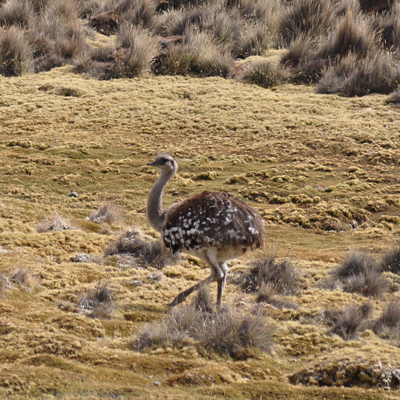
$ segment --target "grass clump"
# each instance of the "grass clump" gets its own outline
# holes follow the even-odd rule
[[[94,222],[98,223],[119,224],[123,224],[124,220],[121,209],[112,202],[110,201],[106,201],[101,204],[97,210],[91,213],[89,219]]]
[[[277,261],[277,257],[275,253],[269,254],[271,255],[261,257],[252,262],[250,271],[243,273],[239,280],[240,284],[246,292],[256,292],[264,285],[268,285],[274,288],[277,293],[284,294],[294,294],[298,289],[298,274],[293,267],[289,260],[285,260]]]
[[[32,17],[34,13],[33,6],[32,2],[28,0],[9,0],[4,2],[0,8],[0,25],[9,27],[13,25],[22,28],[27,28]]]
[[[37,278],[31,274],[28,270],[23,267],[19,267],[12,273],[10,277],[10,281],[18,285],[24,290],[30,292],[37,286],[38,282]]]
[[[8,281],[6,277],[2,274],[0,274],[0,299],[4,298],[6,294],[6,290],[8,287]]]
[[[127,253],[131,254],[145,265],[152,266],[156,268],[161,269],[173,261],[173,256],[165,249],[160,240],[149,241],[145,239],[143,233],[137,228],[133,229],[129,228],[122,232],[116,241],[108,245],[104,250],[105,256]]]
[[[381,267],[383,271],[391,272],[396,274],[400,274],[400,243],[398,243],[398,244],[390,249],[387,250],[383,255],[381,259]]]
[[[294,0],[287,6],[287,10],[282,17],[281,23],[279,29],[279,35],[283,45],[288,46],[294,40],[300,36],[305,35],[314,38],[316,38],[327,33],[328,29],[331,27],[334,17],[334,9],[332,1],[328,0]]]
[[[260,86],[264,88],[270,88],[281,84],[288,81],[288,75],[286,71],[279,65],[275,65],[267,60],[262,60],[252,64],[243,75],[242,79],[247,82]]]
[[[384,309],[380,317],[374,322],[372,327],[373,331],[381,336],[386,338],[399,339],[400,337],[400,300],[391,300]]]
[[[218,44],[212,36],[206,32],[197,32],[192,29],[187,31],[181,43],[174,44],[160,53],[153,65],[153,72],[157,74],[167,75],[186,75],[191,74],[201,76],[218,76],[227,77],[232,74],[233,62],[229,47],[222,44]]]
[[[207,353],[211,351],[237,359],[245,359],[255,350],[271,353],[273,346],[273,335],[274,329],[266,318],[241,312],[232,306],[223,307],[214,313],[210,313],[209,299],[203,292],[190,304],[186,306],[172,309],[166,319],[160,322],[145,326],[138,335],[137,340],[131,343],[132,347],[141,350],[148,348],[161,347],[165,346],[180,348],[190,344],[195,344],[200,353]]]
[[[33,53],[32,48],[26,38],[23,30],[12,25],[9,29],[0,29],[0,75],[9,76],[19,76],[25,73],[33,72]]]
[[[372,93],[376,93],[387,94],[393,91],[397,86],[400,78],[399,74],[386,53],[379,52],[370,57],[360,59],[359,56],[352,53],[341,60],[339,64],[330,66],[326,71],[318,84],[316,89],[317,93],[322,93],[331,94],[336,93],[345,96],[363,96]]]
[[[108,283],[101,285],[100,281],[95,289],[90,289],[85,293],[81,295],[79,303],[78,308],[82,313],[91,318],[108,319],[112,318],[116,311],[117,307],[116,303],[112,299],[112,293],[108,287]]]
[[[358,333],[366,329],[368,324],[367,323],[368,319],[372,312],[372,307],[370,303],[368,303],[361,306],[353,305],[347,306],[340,310],[325,311],[323,315],[324,318],[331,327],[331,332],[340,336],[346,340],[352,340],[357,338]]]
[[[368,296],[379,298],[387,291],[388,283],[386,279],[382,276],[382,272],[376,260],[369,253],[363,252],[351,252],[348,256],[339,266],[332,270],[331,275],[327,282],[324,283],[325,287],[333,289],[338,287],[346,292],[356,292],[368,297]]]
[[[41,223],[36,226],[35,230],[39,233],[49,232],[53,231],[57,231],[70,230],[75,229],[74,225],[72,224],[70,220],[65,218],[58,214],[55,215],[49,218],[44,219]]]

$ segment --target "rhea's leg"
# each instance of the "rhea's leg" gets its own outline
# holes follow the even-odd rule
[[[203,286],[209,284],[214,281],[222,279],[224,275],[223,271],[216,260],[215,250],[211,249],[207,249],[209,250],[205,250],[200,254],[197,255],[204,261],[208,264],[211,270],[211,274],[209,277],[195,285],[180,293],[178,295],[169,305],[171,307],[175,306],[183,302],[192,292],[197,290]]]
[[[223,277],[218,280],[217,282],[218,286],[217,301],[217,307],[221,307],[222,299],[222,297],[224,290],[225,287],[228,270],[228,268],[226,262],[224,262],[220,264],[220,267],[223,273]]]
[[[176,298],[170,303],[168,304],[171,308],[181,303],[193,292],[199,289],[203,286],[211,283],[214,279],[213,280],[213,275],[210,275],[209,277],[195,285],[182,292],[180,292]]]

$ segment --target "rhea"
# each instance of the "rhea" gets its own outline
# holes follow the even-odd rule
[[[204,192],[174,204],[167,209],[163,209],[162,198],[165,187],[168,182],[178,170],[178,163],[173,157],[167,154],[159,154],[154,161],[146,164],[160,169],[160,174],[154,186],[149,195],[147,205],[147,216],[150,226],[161,234],[161,238],[164,245],[175,253],[179,251],[188,253],[198,257],[209,266],[211,273],[208,278],[182,292],[169,304],[171,307],[181,303],[194,291],[216,280],[218,286],[217,299],[217,306],[220,308],[228,271],[227,261],[244,255],[247,251],[262,247],[265,239],[265,232],[264,221],[257,210],[243,201],[232,195],[227,193]]]

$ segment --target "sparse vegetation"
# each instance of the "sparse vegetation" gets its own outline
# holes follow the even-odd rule
[[[54,216],[45,219],[39,224],[35,228],[38,233],[41,233],[53,231],[59,231],[75,229],[74,225],[72,224],[70,220],[65,218],[58,214],[55,214]]]
[[[247,82],[266,88],[274,87],[288,80],[288,76],[287,72],[278,65],[274,65],[267,60],[263,60],[250,65],[247,71],[243,75],[242,79]]]
[[[347,306],[340,310],[329,310],[325,311],[323,316],[325,321],[331,326],[331,332],[340,336],[346,340],[352,340],[357,338],[357,334],[368,327],[368,319],[372,313],[372,307],[370,303],[367,303],[361,306],[353,305]]]
[[[380,259],[381,266],[383,271],[391,272],[396,274],[400,274],[400,243],[398,243],[398,244],[387,250],[382,256],[381,261]]]
[[[4,298],[6,293],[7,283],[7,281],[4,275],[2,274],[0,274],[0,299]]]
[[[234,77],[268,88],[290,81],[299,84],[317,82],[317,93],[335,93],[346,96],[363,96],[370,93],[393,93],[399,82],[399,4],[395,4],[379,14],[369,14],[369,8],[355,0],[298,0],[283,2],[278,0],[258,1],[239,1],[222,0],[211,3],[207,1],[186,2],[157,0],[109,1],[86,0],[81,2],[53,0],[32,3],[24,0],[7,0],[0,7],[0,24],[5,48],[0,75],[20,75],[34,70],[38,72],[73,63],[76,71],[100,79],[133,78],[149,72],[164,75],[185,75]],[[266,49],[287,49],[278,66],[274,59],[266,55]],[[258,62],[249,62],[244,74],[238,61],[255,55],[263,57]],[[95,40],[96,32],[101,35],[114,36],[100,46]],[[89,19],[89,25],[83,23],[84,19]]]
[[[13,271],[13,272],[10,277],[10,281],[16,284],[22,288],[22,289],[27,291],[30,292],[38,285],[38,279],[33,275],[25,268],[24,267],[20,267]]]
[[[273,344],[273,333],[275,329],[265,317],[242,313],[233,306],[225,306],[214,313],[210,313],[209,296],[202,290],[197,299],[184,308],[174,308],[165,320],[147,326],[139,333],[137,343],[132,341],[132,346],[142,350],[148,347],[154,348],[171,346],[181,348],[190,343],[194,340],[199,352],[213,350],[222,355],[226,355],[238,359],[244,359],[248,357],[253,349],[268,353],[272,352]]]
[[[381,297],[386,291],[388,287],[388,281],[382,276],[382,272],[377,262],[373,256],[365,252],[351,252],[341,263],[340,265],[331,271],[331,277],[328,281],[323,283],[322,287],[330,288],[333,289],[339,287],[343,290],[350,293],[354,292],[363,294],[364,296]]]
[[[120,224],[122,224],[124,221],[122,210],[111,201],[106,201],[101,203],[98,209],[90,214],[90,220],[97,223]]]
[[[274,289],[278,294],[294,294],[298,289],[298,275],[291,262],[286,259],[278,261],[276,253],[272,252],[270,255],[261,257],[251,263],[251,268],[249,272],[244,272],[239,279],[240,284],[246,292],[257,292],[262,287],[266,285]]]
[[[86,292],[80,295],[78,310],[88,317],[94,318],[105,319],[109,319],[113,317],[116,311],[117,307],[116,303],[112,299],[112,292],[108,287],[108,283],[102,284],[99,282],[95,289],[90,289]]]
[[[129,228],[122,232],[117,241],[110,244],[104,249],[105,256],[127,253],[131,254],[135,257],[142,263],[147,266],[152,266],[160,269],[164,268],[167,264],[171,263],[174,258],[170,252],[161,244],[160,240],[146,240],[140,229],[137,228],[133,229]]]
[[[1,78],[0,115],[1,180],[0,229],[0,272],[6,280],[5,293],[0,300],[0,359],[1,363],[0,398],[35,398],[124,397],[185,399],[193,395],[207,399],[233,394],[243,398],[268,393],[269,398],[315,398],[384,399],[397,396],[400,361],[399,341],[395,328],[380,331],[373,327],[391,301],[398,299],[400,279],[396,273],[382,271],[388,290],[381,298],[344,290],[346,280],[332,279],[330,291],[319,287],[351,249],[369,250],[380,266],[386,249],[395,248],[400,233],[399,138],[400,115],[394,103],[386,104],[388,96],[374,95],[352,98],[315,94],[315,84],[301,85],[287,84],[268,89],[221,77],[159,76],[149,73],[141,78],[99,81],[77,73],[71,65],[36,74]],[[180,160],[180,169],[165,191],[164,207],[206,190],[233,193],[258,208],[266,223],[267,243],[279,250],[277,262],[289,259],[298,272],[298,291],[291,295],[276,293],[271,285],[246,293],[231,281],[249,268],[254,252],[229,262],[229,275],[222,306],[231,303],[238,314],[277,326],[272,336],[276,353],[264,354],[250,347],[234,356],[204,346],[191,337],[177,345],[150,345],[139,353],[135,339],[133,352],[127,344],[147,325],[160,324],[172,310],[166,307],[179,292],[208,276],[209,270],[195,256],[187,255],[160,270],[127,253],[102,258],[103,250],[122,234],[106,224],[96,224],[86,219],[106,199],[112,199],[123,211],[127,222],[141,228],[145,243],[159,240],[146,221],[146,198],[158,175],[147,164],[158,152],[170,152]],[[330,332],[334,326],[321,318],[325,310],[341,311],[354,304],[359,307],[368,301],[375,310],[364,328],[356,330],[356,337],[347,341]],[[107,285],[118,308],[111,319],[88,318],[79,305],[88,290],[95,291],[99,281]],[[81,229],[37,233],[34,227],[43,219],[56,211]],[[83,29],[85,39],[92,48],[115,48],[116,35],[106,37],[91,30],[86,19]],[[41,282],[29,293],[9,278],[21,265]],[[239,69],[263,57],[278,62],[287,50],[270,48],[250,60],[234,61],[233,75],[238,78]],[[215,305],[205,299],[206,315],[215,320]],[[213,282],[210,289],[214,302],[217,283]],[[317,37],[311,47],[311,54],[320,45]],[[293,302],[298,309],[277,302]],[[177,44],[184,38],[167,38]],[[348,332],[346,319],[341,332]],[[74,190],[79,197],[68,196]]]

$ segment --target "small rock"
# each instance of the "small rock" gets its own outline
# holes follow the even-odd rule
[[[153,386],[161,386],[161,383],[158,381],[154,381],[153,384]]]
[[[69,197],[73,197],[78,198],[78,193],[75,191],[71,191],[68,195]]]

